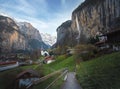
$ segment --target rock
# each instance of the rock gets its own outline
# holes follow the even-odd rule
[[[111,24],[114,20],[115,19],[119,17],[120,17],[120,1],[118,0],[87,0],[83,3],[80,6],[74,10],[72,14],[72,18],[73,24],[74,24],[78,24],[76,22],[76,18],[78,18],[79,25],[80,27],[80,31],[82,32],[80,38],[80,42],[86,41],[85,42],[89,39],[88,38],[92,36],[92,37],[97,36],[95,35],[99,32],[104,33],[109,31],[111,27]],[[73,25],[73,29],[75,29],[78,27],[75,25],[75,26]],[[84,35],[84,39],[83,41],[83,37]]]
[[[35,39],[41,41],[42,41],[41,35],[40,35],[39,31],[30,24],[31,23],[25,22],[20,22],[18,23],[17,23],[20,29],[21,33],[25,35],[25,37],[26,35],[28,39]]]
[[[56,45],[64,45],[70,46],[70,43],[75,45],[71,45],[73,46],[82,43],[87,43],[90,37],[95,37],[95,36],[100,34],[101,33],[103,34],[110,31],[110,28],[113,28],[114,21],[116,21],[116,19],[120,18],[120,0],[85,0],[82,4],[77,7],[72,13],[72,19],[70,24],[69,21],[64,23],[59,27],[58,26],[57,33],[57,43],[53,46],[56,47]],[[66,24],[69,23],[69,25]]]
[[[4,53],[17,52],[32,51],[38,49],[44,48],[45,49],[49,48],[49,46],[45,44],[42,40],[41,36],[38,30],[33,27],[30,23],[24,22],[19,22],[21,23],[16,22],[12,19],[9,17],[4,16],[0,15],[0,53]]]
[[[22,49],[23,50],[27,49],[27,45],[28,45],[24,36],[20,33],[20,29],[19,28],[16,24],[12,19],[8,17],[0,16],[0,40],[1,38],[0,43],[0,50],[1,48],[0,52],[12,52],[14,50],[21,50]]]
[[[71,27],[72,21],[70,20],[67,21],[61,24],[62,25],[58,27],[57,30],[57,41],[55,45],[54,46],[54,47],[63,46],[73,46],[77,41],[73,38],[76,38],[76,35],[74,35],[78,32],[73,31],[73,29]],[[74,42],[73,43],[73,41],[74,41]]]

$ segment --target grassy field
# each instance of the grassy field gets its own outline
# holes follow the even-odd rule
[[[69,57],[66,58],[64,55],[60,55],[62,56],[57,57],[55,62],[54,62],[50,64],[46,64],[42,66],[43,70],[43,74],[46,75],[56,71],[57,70],[62,69],[67,67],[69,70],[69,71],[73,71],[74,69],[74,64],[75,66],[74,62],[75,63],[73,59],[73,56]],[[34,89],[44,89],[53,81],[61,74],[58,74],[54,76],[39,84],[35,86],[34,85]],[[49,88],[51,89],[60,89],[61,85],[64,83],[63,78],[64,80],[64,76],[62,77],[58,80],[58,81],[54,83],[54,85]]]
[[[77,76],[78,80],[83,88],[84,89],[120,89],[120,52],[116,52],[118,53],[114,53],[107,55],[91,60],[92,61],[83,62],[78,65],[77,66]]]
[[[10,70],[4,71],[0,73],[0,89],[5,89],[9,88],[7,89],[12,89],[11,85],[12,85],[14,80],[15,80],[16,75],[23,71],[27,69],[35,69],[39,74],[43,73],[41,74],[44,75],[44,76],[48,74],[58,70],[66,67],[70,70],[73,70],[74,69],[74,65],[73,61],[74,63],[73,57],[69,57],[67,58],[63,55],[58,57],[57,57],[56,61],[50,64],[45,64],[41,66],[37,65],[25,66],[18,67]],[[52,77],[43,82],[33,88],[36,89],[40,89],[42,86],[42,89],[43,89],[51,82],[59,76],[59,74],[57,75]],[[63,82],[63,78],[61,78],[61,80],[60,78],[58,82],[56,82],[56,84],[50,89],[56,89],[61,86],[61,85]]]
[[[98,58],[89,61],[83,62],[81,62],[81,63],[77,65],[77,78],[79,82],[83,89],[120,89],[120,52],[116,52],[118,53],[113,53],[108,55],[102,56]],[[67,57],[64,55],[60,56],[59,55],[56,59],[56,61],[50,64],[43,64],[42,66],[36,65],[27,66],[23,66],[2,72],[0,74],[0,89],[6,89],[4,88],[8,87],[10,88],[7,89],[13,89],[11,88],[9,86],[12,84],[17,74],[24,70],[29,69],[33,69],[37,70],[41,75],[41,72],[44,76],[51,73],[63,68],[67,68],[66,67],[70,70],[68,71],[74,71],[75,67],[75,61],[73,56]],[[51,82],[57,78],[60,74],[58,74],[54,76],[37,85],[32,88],[34,89],[43,89],[47,87]],[[63,83],[63,77],[59,79],[50,89],[60,89],[60,87]]]
[[[73,71],[75,66],[75,62],[73,58],[73,56],[67,57],[67,59],[64,55],[60,55],[62,56],[57,57],[56,61],[50,64],[44,65],[43,66],[44,71],[45,69],[44,74],[48,74],[57,70],[64,68],[68,68],[69,71]]]
[[[39,73],[39,65],[33,65],[29,66],[23,66],[12,69],[5,71],[1,72],[0,75],[0,89],[13,89],[11,85],[12,85],[17,75],[18,74],[23,71],[27,69],[34,69],[38,71]]]

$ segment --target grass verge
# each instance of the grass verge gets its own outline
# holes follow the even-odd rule
[[[60,69],[64,68],[68,68],[70,70],[68,71],[73,71],[75,66],[75,62],[73,58],[73,56],[71,56],[67,58],[63,55],[61,56],[59,56],[56,60],[56,61],[50,64],[44,65],[43,64],[44,72],[45,75]]]
[[[90,61],[85,62],[81,62],[78,66],[77,64],[77,76],[78,80],[83,88],[84,89],[120,89],[120,52],[116,52],[118,53],[114,53],[107,55],[94,59]]]

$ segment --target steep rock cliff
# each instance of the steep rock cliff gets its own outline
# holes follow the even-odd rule
[[[71,28],[72,21],[70,20],[69,20],[65,22],[60,25],[57,29],[57,41],[55,45],[54,46],[54,47],[61,46],[65,46],[63,47],[68,46],[73,46],[77,43],[77,39],[76,41],[78,32],[76,29],[76,31]]]
[[[72,12],[72,18],[71,25],[70,25],[66,28],[64,28],[64,25],[61,25],[57,30],[57,43],[53,46],[60,45],[64,45],[72,43],[77,44],[83,43],[87,43],[90,37],[93,37],[102,33],[105,34],[103,33],[109,32],[112,27],[113,29],[113,25],[116,20],[116,19],[120,18],[120,0],[86,0]],[[71,36],[71,34],[74,34],[74,36]],[[58,30],[61,29],[63,30]]]
[[[25,37],[21,34],[19,32],[19,28],[14,21],[10,18],[2,16],[0,16],[0,52],[10,52],[14,50],[22,50],[20,49],[25,50],[27,47],[27,45]]]
[[[42,48],[46,49],[50,47],[49,46],[45,44],[42,40],[41,36],[38,30],[33,27],[30,23],[24,22],[19,22],[21,23],[16,22],[12,19],[8,17],[4,16],[1,15],[0,18],[0,53],[18,52],[19,50],[19,52],[30,51]]]
[[[86,1],[82,3],[79,7],[74,10],[72,14],[72,20],[73,22],[72,27],[73,29],[77,29],[80,30],[80,34],[79,39],[80,42],[87,42],[87,41],[90,36],[95,36],[96,34],[108,32],[110,29],[112,25],[111,25],[114,21],[116,18],[120,17],[120,0],[86,0]],[[78,27],[77,25],[77,21],[75,20],[78,20]]]
[[[20,31],[24,36],[27,40],[30,48],[31,50],[43,48],[44,49],[50,48],[50,46],[44,43],[41,37],[40,32],[29,23],[27,22],[21,22],[17,23],[18,27],[19,25]]]
[[[40,35],[39,31],[30,24],[31,23],[25,22],[20,22],[16,24],[19,26],[20,30],[22,33],[23,34],[26,36],[27,36],[28,39],[35,39],[41,41],[42,41],[41,35]]]

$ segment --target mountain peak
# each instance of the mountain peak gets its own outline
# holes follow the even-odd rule
[[[54,44],[55,44],[56,40],[56,36],[53,36],[47,33],[41,33],[42,40],[47,44],[51,46]]]

